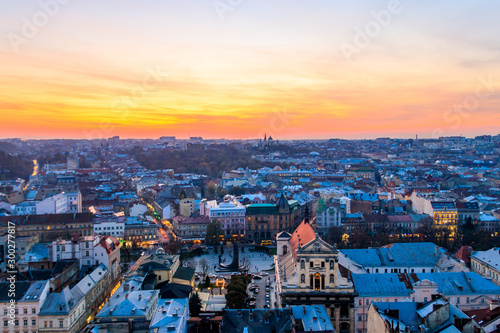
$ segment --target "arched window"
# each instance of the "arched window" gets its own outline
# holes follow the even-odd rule
[[[305,260],[301,260],[301,269],[305,269]]]
[[[332,274],[330,274],[330,283],[333,284],[334,282],[334,275]]]
[[[303,273],[301,276],[301,283],[305,283],[305,276]]]

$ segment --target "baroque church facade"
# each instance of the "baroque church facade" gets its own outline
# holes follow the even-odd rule
[[[348,271],[339,265],[338,254],[336,247],[329,244],[320,238],[309,223],[307,217],[291,234],[285,231],[278,234],[276,238],[278,252],[275,258],[275,265],[277,284],[277,298],[280,306],[285,307],[289,305],[312,305],[319,304],[324,305],[336,331],[340,333],[353,333],[355,327],[354,322],[355,318],[354,303],[355,291],[352,283],[349,278]]]

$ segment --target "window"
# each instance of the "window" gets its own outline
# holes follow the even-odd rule
[[[358,321],[362,321],[362,315],[358,315]]]
[[[24,319],[26,320],[23,320],[23,326],[28,326],[28,320]]]
[[[368,306],[370,305],[370,303],[369,299],[366,299],[365,305]]]
[[[466,299],[466,303],[469,304],[470,303],[470,299],[468,296]]]
[[[23,314],[27,314],[27,308],[23,308]]]
[[[379,269],[377,267],[375,270],[376,273],[379,273]]]
[[[427,297],[424,297],[424,302],[427,302],[428,301]]]
[[[8,321],[6,320],[4,320],[4,327],[8,327]]]
[[[303,273],[301,276],[301,283],[305,283],[305,276]]]
[[[330,268],[331,270],[334,269],[334,261],[332,260],[330,260]]]
[[[460,304],[460,297],[457,297],[457,303],[455,304]]]
[[[330,274],[330,283],[333,284],[334,282],[334,275],[332,274]]]
[[[59,328],[63,328],[64,327],[64,323],[63,320],[59,320]]]
[[[32,326],[36,326],[36,321],[34,318],[32,321]]]
[[[36,314],[36,308],[32,308],[32,314]]]
[[[314,262],[312,261],[310,261],[310,268],[314,267]]]
[[[89,256],[89,251],[86,251],[86,256]]]
[[[385,273],[389,272],[388,271],[388,269],[385,269]]]
[[[4,315],[7,315],[7,309],[4,309],[3,313],[4,311]]]

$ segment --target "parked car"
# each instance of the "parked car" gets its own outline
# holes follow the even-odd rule
[[[266,309],[270,308],[270,305],[269,304],[265,304],[263,308]]]
[[[269,276],[269,273],[267,272],[260,272],[260,275],[263,276]]]
[[[254,301],[252,301],[248,303],[248,307],[251,308],[255,308],[256,306],[256,302]]]

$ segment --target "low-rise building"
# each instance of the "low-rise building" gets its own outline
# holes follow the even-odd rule
[[[445,332],[453,332],[472,333],[480,331],[478,326],[474,320],[443,297],[439,297],[422,305],[416,302],[373,302],[368,312],[367,333],[397,333],[402,332],[415,333],[426,332],[430,333]]]
[[[189,315],[188,298],[182,299],[159,299],[156,311],[149,327],[150,333],[187,333],[187,322]]]
[[[500,263],[500,247],[496,247],[486,251],[479,251],[473,252],[470,258],[472,271],[477,273],[488,279],[491,279],[492,282],[500,286],[500,267],[498,266]]]
[[[500,287],[496,285],[474,272],[457,272],[455,273],[407,273],[367,274],[352,274],[352,279],[357,295],[355,299],[356,331],[366,332],[368,310],[371,302],[402,302],[408,299],[414,302],[425,303],[433,299],[434,295],[443,295],[451,303],[463,311],[488,307],[490,300],[498,300],[500,296]]]
[[[97,329],[95,332],[119,333],[128,332],[150,333],[149,329],[151,321],[156,313],[157,306],[158,306],[159,290],[140,290],[138,291],[129,291],[121,293],[116,292],[106,303],[101,309],[95,318]]]
[[[4,216],[0,217],[0,234],[7,233],[9,222],[16,224],[16,237],[40,235],[41,241],[51,241],[60,237],[67,237],[75,235],[84,236],[93,235],[93,214],[89,213],[79,213],[75,214],[50,214],[42,215],[10,216]]]
[[[178,216],[173,218],[173,225],[175,233],[184,241],[204,240],[205,238],[207,227],[211,222],[209,216],[190,217],[186,218],[182,216]]]
[[[224,309],[220,331],[222,333],[245,332],[251,333],[264,332],[268,332],[293,333],[293,323],[291,313],[291,309],[287,308],[277,309],[270,311],[266,309]]]

